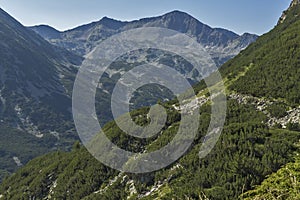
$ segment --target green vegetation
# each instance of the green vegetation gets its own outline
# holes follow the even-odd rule
[[[79,199],[84,196],[89,194],[99,188],[99,186],[113,174],[112,170],[110,170],[104,167],[89,154],[85,149],[76,147],[72,153],[55,152],[36,159],[29,162],[27,166],[21,169],[20,172],[13,176],[20,181],[13,183],[15,184],[9,183],[9,187],[3,188],[6,190],[10,190],[9,194],[4,198],[9,199],[30,199],[34,198],[41,199],[44,197],[51,196],[57,199]],[[55,192],[52,196],[49,192],[51,187]],[[13,191],[8,188],[18,187],[20,189]],[[54,182],[55,182],[60,187],[55,187]],[[4,180],[3,184],[8,183]]]
[[[72,152],[67,153],[57,152],[35,159],[22,168],[15,174],[3,181],[0,187],[0,194],[3,194],[5,199],[20,199],[29,197],[39,199],[45,198],[50,195],[54,199],[126,199],[130,194],[128,183],[131,179],[139,195],[145,193],[158,183],[163,183],[162,187],[152,194],[141,199],[152,199],[156,197],[164,199],[183,199],[187,197],[197,199],[201,194],[211,199],[236,199],[244,192],[261,183],[267,175],[277,171],[280,167],[293,160],[294,152],[298,150],[296,143],[300,138],[300,133],[291,131],[278,129],[270,130],[262,123],[267,118],[263,113],[257,112],[252,105],[241,105],[230,99],[228,106],[228,113],[225,127],[222,136],[213,150],[206,158],[199,159],[198,155],[202,140],[210,119],[210,105],[201,107],[201,113],[199,133],[190,151],[177,162],[167,168],[153,173],[137,175],[131,174],[123,174],[112,183],[111,181],[117,176],[118,172],[102,165],[96,160],[82,147],[78,143],[74,144]],[[164,129],[162,136],[142,141],[132,140],[118,129],[113,122],[106,125],[105,132],[110,139],[121,147],[136,152],[142,151],[144,146],[150,150],[157,149],[164,145],[172,138],[177,125],[176,118],[172,118],[169,125],[172,129]],[[145,108],[132,112],[133,120],[139,120],[138,124],[148,124],[147,120],[143,120],[141,115],[149,110]],[[170,116],[176,116],[176,111],[169,109]],[[132,199],[136,199],[137,196],[132,195]]]
[[[288,15],[284,23],[280,24],[268,33],[258,38],[256,42],[252,44],[244,51],[221,67],[221,73],[230,80],[233,79],[233,83],[228,88],[239,93],[261,97],[285,99],[288,103],[297,106],[300,102],[300,95],[299,91],[300,85],[299,79],[300,75],[300,60],[299,62],[300,50],[299,46],[300,36],[299,32],[300,26],[300,7],[299,5],[292,8],[288,13]],[[247,72],[236,80],[234,80],[238,75],[245,71],[247,68]]]
[[[276,117],[279,118],[283,117],[287,115],[287,106],[281,103],[273,103],[273,104],[268,106],[267,109],[267,110],[270,114],[272,117]]]
[[[275,173],[271,174],[267,179],[263,181],[261,185],[257,186],[254,190],[249,191],[241,195],[241,198],[247,200],[263,200],[267,199],[288,200],[295,200],[300,198],[300,162],[299,157],[293,162],[289,163],[283,167]]]
[[[289,122],[287,125],[287,129],[289,130],[296,131],[300,131],[300,124],[298,123],[293,123]]]
[[[0,170],[0,182],[6,176],[10,175],[14,172],[19,168],[13,159],[13,157],[17,157],[23,164],[34,158],[38,156],[46,153],[52,148],[50,144],[56,142],[55,137],[48,136],[41,139],[16,129],[12,129],[4,125],[0,125]]]

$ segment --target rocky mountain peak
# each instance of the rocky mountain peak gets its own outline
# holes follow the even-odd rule
[[[172,11],[168,13],[167,13],[164,15],[162,16],[167,17],[172,17],[172,16],[184,18],[192,18],[190,15],[185,12],[179,10],[176,10]]]
[[[124,22],[110,18],[106,16],[102,18],[98,23],[107,27],[107,28],[114,29],[115,29],[115,30],[120,28],[125,24],[127,23],[125,22]]]

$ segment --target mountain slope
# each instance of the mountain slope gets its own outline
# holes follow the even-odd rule
[[[63,116],[68,112],[68,107],[62,108],[61,104],[69,100],[70,87],[65,87],[64,83],[72,76],[74,76],[74,62],[80,64],[80,59],[70,53],[52,46],[36,34],[21,25],[2,10],[0,10],[1,42],[1,48],[0,53],[2,62],[0,67],[1,75],[0,79],[1,97],[1,116],[4,123],[12,124],[16,127],[22,127],[22,123],[16,119],[21,120],[23,114],[29,118],[35,118],[36,122],[40,121],[43,115],[37,116],[40,112],[36,110],[40,103],[40,109],[43,107],[53,110],[60,111]],[[25,107],[26,104],[33,108]],[[74,61],[70,62],[71,58]],[[42,131],[44,129],[40,127]],[[56,101],[51,100],[56,99]]]
[[[17,167],[17,163],[12,163],[14,157],[18,157],[22,163],[26,163],[30,159],[42,153],[48,152],[52,149],[60,148],[61,145],[66,145],[69,136],[76,138],[74,133],[70,134],[63,134],[64,132],[73,128],[70,111],[71,105],[70,91],[71,91],[70,83],[74,78],[76,70],[75,66],[80,64],[81,58],[65,50],[51,45],[37,34],[23,26],[0,8],[0,56],[1,60],[0,67],[0,140],[12,145],[0,145],[1,158],[6,158],[6,162],[1,162],[1,170],[6,170],[10,173]],[[25,133],[24,140],[19,136]],[[6,163],[11,163],[8,167]],[[29,143],[31,137],[31,145]]]
[[[213,151],[205,159],[199,159],[198,154],[201,144],[201,139],[208,125],[209,109],[208,105],[201,109],[203,116],[200,121],[202,125],[194,145],[190,152],[173,164],[165,169],[151,173],[138,175],[121,173],[104,166],[89,154],[86,149],[75,143],[72,153],[54,153],[35,159],[12,176],[4,181],[0,188],[0,193],[6,199],[19,199],[20,197],[42,199],[46,198],[51,199],[150,199],[158,198],[163,199],[183,199],[187,197],[197,199],[204,195],[212,199],[236,199],[241,192],[251,189],[251,187],[260,183],[266,175],[276,171],[280,166],[292,160],[293,151],[297,148],[292,144],[300,139],[300,133],[280,130],[270,130],[260,122],[265,118],[264,114],[256,111],[251,105],[239,105],[236,101],[230,100],[227,122],[222,136]],[[121,147],[137,151],[143,144],[132,141],[127,138],[111,123],[105,127],[106,134]],[[146,149],[152,150],[158,149],[169,141],[177,125],[176,121],[171,121],[170,127],[175,128],[166,129],[160,138],[154,142],[146,144]],[[133,115],[140,116],[145,111],[141,110]]]
[[[221,68],[221,72],[227,76],[232,83],[229,89],[239,93],[260,97],[266,97],[276,99],[281,99],[297,107],[300,102],[300,95],[298,91],[300,87],[299,76],[300,78],[300,50],[299,46],[300,36],[297,31],[300,29],[300,19],[299,15],[300,11],[299,4],[291,4],[291,7],[285,12],[286,16],[284,22],[279,24],[267,34],[260,37],[256,42],[249,46],[246,50],[241,52],[238,56],[228,62]],[[237,75],[243,73],[245,74],[236,79]]]
[[[249,191],[245,194],[241,195],[243,199],[248,200],[253,200],[251,199],[260,200],[269,199],[288,200],[292,200],[299,199],[300,195],[300,181],[299,183],[300,175],[300,161],[296,157],[296,161],[289,163],[276,172],[271,175],[265,180],[264,180],[262,184],[258,186],[253,190]]]
[[[97,162],[84,148],[76,143],[72,152],[52,154],[35,159],[15,174],[4,181],[0,188],[3,199],[17,199],[22,196],[40,199],[46,198],[52,199],[156,199],[237,199],[243,193],[262,183],[265,178],[276,171],[299,155],[299,141],[300,137],[299,120],[299,103],[289,100],[289,94],[273,98],[267,93],[272,93],[273,75],[281,76],[281,82],[277,81],[278,85],[288,84],[291,78],[283,75],[281,65],[297,73],[300,67],[296,63],[298,59],[298,52],[292,58],[286,49],[293,49],[295,43],[300,41],[298,37],[294,38],[289,35],[298,35],[299,25],[299,12],[300,6],[296,5],[288,11],[286,20],[270,32],[261,37],[235,58],[224,65],[221,69],[228,92],[228,107],[226,121],[223,133],[216,146],[207,157],[200,159],[198,155],[205,132],[209,123],[211,110],[209,102],[200,107],[201,114],[199,132],[189,152],[172,165],[162,170],[152,173],[139,175],[120,173],[110,169]],[[170,115],[160,137],[144,140],[140,140],[128,136],[119,129],[114,121],[108,124],[103,128],[107,136],[121,148],[139,152],[156,150],[168,143],[173,137],[176,132],[180,118],[174,107],[174,102],[163,103]],[[266,77],[264,82],[267,89],[261,88],[257,82],[251,82],[253,90],[251,97],[248,90],[241,90],[240,79],[253,80],[259,71]],[[147,124],[147,113],[149,109],[145,108],[132,112],[133,120],[141,125]],[[282,63],[273,66],[272,71],[266,73],[270,68],[262,68],[273,62],[274,55],[280,56]],[[288,125],[284,128],[275,124],[270,124],[270,119],[278,122],[285,121]],[[276,48],[280,38],[288,37],[282,48]],[[201,83],[196,87],[199,91],[199,96],[207,94]],[[292,91],[299,88],[297,84],[293,84],[288,91]],[[299,77],[292,76],[292,80],[299,83]],[[259,93],[263,89],[267,92],[264,94]],[[257,72],[257,66],[259,66],[264,63]],[[289,124],[293,120],[294,125]]]
[[[135,28],[146,27],[161,27],[170,29],[185,33],[197,39],[208,51],[215,61],[218,66],[239,53],[243,49],[256,40],[257,36],[250,34],[244,34],[240,36],[228,30],[217,28],[214,29],[200,22],[191,16],[183,12],[177,11],[173,11],[162,16],[142,19],[129,22],[125,22],[119,21],[105,17],[99,21],[72,29],[61,33],[55,38],[49,38],[49,34],[52,34],[52,29],[45,33],[45,28],[40,26],[32,27],[31,28],[49,41],[54,44],[68,49],[77,53],[82,56],[88,53],[100,42],[114,34]]]

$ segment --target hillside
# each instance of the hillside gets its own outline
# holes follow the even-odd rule
[[[176,198],[181,199],[188,197],[196,199],[204,195],[212,199],[236,199],[238,195],[263,181],[265,176],[276,171],[284,164],[291,161],[297,147],[293,144],[300,139],[300,133],[284,130],[270,129],[260,122],[266,120],[266,116],[262,113],[256,111],[253,106],[245,105],[239,105],[235,100],[230,100],[227,121],[224,132],[214,150],[205,158],[200,160],[198,154],[201,143],[201,139],[208,125],[209,111],[209,106],[202,107],[201,125],[198,136],[190,152],[183,157],[177,162],[163,170],[151,173],[138,175],[121,173],[104,166],[89,154],[86,149],[78,144],[74,145],[72,152],[68,153],[59,152],[50,154],[33,160],[15,174],[4,181],[0,188],[0,192],[5,199],[35,198],[40,199],[127,199],[152,199],[158,197],[164,199]],[[150,151],[158,149],[170,140],[178,123],[171,118],[169,127],[175,127],[164,131],[161,137],[154,142],[144,141],[144,145],[128,139],[121,131],[116,128],[114,123],[108,124],[105,128],[106,134],[122,148],[138,151],[145,146]],[[146,111],[141,110],[133,115],[139,116]]]
[[[290,199],[299,197],[298,186],[293,179],[289,182],[290,177],[298,177],[298,169],[300,130],[299,97],[295,91],[299,90],[299,61],[300,53],[297,47],[300,40],[298,32],[300,24],[300,4],[293,4],[286,12],[285,20],[268,33],[262,36],[258,40],[220,68],[228,94],[227,98],[228,102],[226,121],[224,129],[220,139],[212,151],[207,157],[200,159],[199,152],[205,133],[210,121],[211,107],[207,97],[207,91],[201,83],[194,87],[198,92],[198,99],[206,98],[206,103],[202,103],[200,110],[201,114],[199,132],[189,151],[176,162],[162,170],[146,174],[136,174],[122,173],[111,169],[98,162],[78,143],[74,144],[73,151],[68,153],[56,152],[33,160],[1,184],[0,191],[2,199],[19,199],[23,198],[48,199],[194,199],[238,199],[242,193],[245,197],[261,199],[269,197],[265,188],[271,185],[280,195],[290,191]],[[174,136],[179,126],[180,116],[174,106],[175,102],[161,103],[168,111],[167,123],[159,136],[148,139],[139,139],[128,136],[119,129],[114,121],[106,124],[104,131],[110,140],[122,148],[137,152],[152,151],[158,149],[168,143]],[[147,118],[148,108],[142,108],[131,113],[134,121],[141,125],[148,124]],[[273,181],[282,181],[283,185],[275,185]],[[294,175],[286,176],[287,170]]]
[[[300,162],[298,157],[295,162],[288,163],[275,173],[271,174],[268,178],[263,181],[261,185],[257,186],[254,190],[249,191],[240,197],[246,200],[258,200],[269,199],[288,200],[292,200],[299,199],[300,195],[300,181],[299,183],[300,175]]]
[[[273,99],[283,100],[289,104],[297,107],[300,102],[300,95],[298,91],[300,84],[299,80],[300,74],[299,65],[300,67],[300,50],[299,46],[300,36],[297,31],[300,27],[300,11],[299,4],[293,4],[298,1],[292,1],[294,2],[288,10],[284,12],[285,14],[285,20],[268,33],[262,36],[254,43],[247,48],[247,50],[243,51],[236,57],[228,62],[222,67],[221,72],[227,75],[228,81],[234,81],[229,87],[229,89],[241,94],[245,94],[260,97],[265,97]],[[238,75],[243,74],[242,77]]]
[[[19,167],[19,162],[24,163],[37,156],[55,149],[65,148],[73,143],[76,137],[75,132],[67,134],[66,131],[73,128],[70,111],[71,105],[70,93],[72,88],[70,84],[74,79],[76,70],[75,66],[80,64],[81,58],[63,49],[53,46],[46,41],[34,32],[29,30],[14,19],[0,8],[0,56],[1,60],[0,67],[0,153],[1,157],[0,168],[0,181],[3,174],[12,173]]]

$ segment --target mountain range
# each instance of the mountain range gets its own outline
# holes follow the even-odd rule
[[[49,61],[42,66],[51,71],[40,89],[47,88],[47,97],[54,96],[63,105],[70,105],[61,100],[70,96],[72,81],[83,56],[100,42],[115,33],[135,27],[152,26],[166,27],[175,29],[193,36],[213,55],[220,68],[227,94],[227,114],[223,133],[211,153],[204,158],[199,158],[199,151],[204,140],[211,116],[211,108],[210,95],[203,81],[193,86],[198,95],[195,107],[199,107],[201,113],[199,131],[191,147],[186,154],[169,166],[161,170],[145,174],[133,174],[116,171],[100,163],[77,141],[73,146],[71,152],[56,151],[34,159],[3,181],[0,187],[0,199],[221,199],[296,199],[300,198],[298,181],[299,177],[300,128],[299,63],[300,52],[299,48],[300,10],[299,0],[293,0],[290,7],[283,14],[275,28],[260,37],[249,35],[239,36],[229,31],[211,28],[181,12],[175,11],[160,17],[149,18],[131,22],[121,22],[108,18],[61,33],[48,26],[42,26],[25,28],[2,11],[1,22],[1,30],[13,30],[15,22],[23,34],[14,35],[9,31],[4,37],[15,36],[2,41],[3,49],[11,49],[10,44],[5,44],[17,37],[13,47],[27,47],[25,53],[39,47],[39,51],[34,51],[32,56],[42,57],[41,61]],[[126,135],[114,121],[106,123],[103,129],[108,138],[121,148],[140,153],[154,151],[168,144],[173,138],[179,128],[180,116],[176,100],[160,103],[168,112],[167,121],[160,134],[145,140]],[[5,120],[6,131],[0,131],[1,136],[6,134],[5,143],[12,139],[6,136],[12,132],[14,136],[28,132],[25,128],[14,126],[13,120],[21,118],[18,112],[31,116],[31,112],[27,112],[23,99],[29,98],[28,104],[35,106],[35,101],[41,103],[39,109],[45,108],[44,98],[33,92],[35,87],[26,87],[19,92],[21,85],[17,80],[27,80],[11,72],[10,81],[1,81],[6,89],[10,82],[18,86],[9,90],[21,96],[17,102],[11,100],[11,117]],[[148,112],[150,108],[140,106],[130,112],[133,121],[142,126],[149,124]],[[13,68],[16,73],[33,64],[20,65],[11,61],[4,51],[0,56],[8,60],[6,65],[1,65],[0,69]],[[20,165],[23,161],[19,155],[14,155],[14,147],[8,153],[4,145],[0,153]],[[44,111],[36,111],[57,117],[68,115],[66,110],[61,116],[52,110],[63,110],[51,104]],[[38,148],[42,153],[52,146],[47,142],[54,134],[49,138],[42,137],[39,143],[49,144],[45,149]],[[10,95],[1,92],[2,102],[0,109],[6,110],[6,98]],[[115,63],[115,67],[135,67],[124,61]],[[109,97],[106,88],[98,88],[100,97]],[[109,89],[117,80],[103,79]],[[240,54],[229,60],[238,45]],[[12,173],[15,169],[2,166],[5,173]],[[49,54],[43,54],[42,46],[51,48]],[[41,78],[38,72],[33,78],[28,80],[37,81]],[[162,54],[150,51],[150,55],[156,54],[159,61]],[[21,43],[24,36],[28,41],[35,40],[27,44]],[[74,142],[74,138],[65,136],[65,141]],[[235,41],[248,41],[244,44],[234,45]],[[168,56],[168,63],[179,58]],[[226,48],[229,49],[227,56],[222,56]],[[50,121],[49,126],[62,124]],[[67,124],[61,131],[70,129]],[[45,38],[48,42],[44,41],[38,34]],[[26,59],[17,56],[18,60]],[[178,66],[184,68],[185,63]],[[40,47],[35,41],[40,41]],[[43,117],[37,117],[42,121]]]
[[[74,141],[78,139],[73,122],[71,112],[71,99],[73,83],[78,69],[84,59],[85,54],[89,52],[103,40],[116,33],[138,27],[151,26],[168,27],[189,34],[194,37],[209,49],[217,62],[223,62],[232,57],[256,39],[256,35],[246,34],[240,36],[230,31],[222,29],[213,29],[185,13],[176,11],[167,14],[163,16],[144,19],[131,22],[122,22],[111,19],[105,17],[100,21],[78,27],[68,31],[60,32],[48,26],[25,27],[0,8],[0,55],[1,59],[0,68],[0,120],[1,143],[0,148],[1,156],[0,173],[1,177],[16,170],[20,166],[36,156],[54,150],[61,149],[68,150],[72,145]],[[98,110],[104,110],[109,106],[108,102],[114,85],[117,81],[120,74],[120,67],[126,72],[135,66],[127,61],[118,60],[101,80],[102,86],[97,92],[97,98],[105,99],[104,103],[96,104]],[[158,99],[173,99],[172,93],[160,88],[145,88],[144,93],[133,98],[136,108],[156,103]],[[178,57],[166,56],[161,52],[150,52],[151,58],[157,62],[170,63],[176,63],[174,67],[189,75],[188,63],[181,61]],[[106,113],[99,114],[100,123],[104,124],[113,118],[109,109]],[[196,83],[197,78],[186,75],[192,83]]]
[[[145,27],[157,27],[166,28],[187,34],[196,39],[210,54],[218,66],[222,64],[239,53],[243,49],[256,40],[257,35],[246,33],[241,36],[231,31],[220,28],[214,28],[202,23],[188,14],[180,11],[175,11],[156,17],[146,18],[129,22],[118,21],[107,17],[103,18],[99,21],[77,27],[73,29],[62,32],[60,32],[51,27],[43,25],[31,27],[29,27],[51,43],[57,46],[65,48],[79,55],[83,56],[90,52],[90,51],[102,41],[115,34],[131,29]]]

